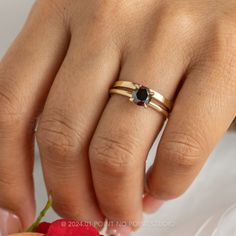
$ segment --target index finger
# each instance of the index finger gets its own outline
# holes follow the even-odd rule
[[[36,2],[24,27],[11,47],[0,62],[0,208],[7,210],[15,214],[20,218],[23,228],[26,228],[34,220],[35,206],[32,171],[33,169],[34,131],[36,120],[42,109],[52,82],[67,49],[68,40],[68,34],[63,22],[59,15],[55,12],[52,6],[45,1],[36,1]],[[0,224],[5,220],[0,217]],[[42,18],[46,21],[42,25]],[[5,230],[9,232],[10,228]]]

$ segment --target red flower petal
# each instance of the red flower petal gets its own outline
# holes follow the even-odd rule
[[[42,234],[46,234],[47,233],[49,228],[51,224],[52,223],[45,222],[43,222],[39,224],[35,230],[35,232],[42,233]]]
[[[99,233],[96,228],[89,224],[84,222],[79,221],[71,220],[60,219],[53,222],[50,226],[46,235],[47,236],[99,236]]]

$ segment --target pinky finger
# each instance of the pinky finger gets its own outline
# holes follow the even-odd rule
[[[147,177],[147,182],[149,195],[157,199],[166,200],[176,198],[185,192],[191,184],[203,166],[207,158],[214,147],[233,121],[236,114],[236,86],[229,89],[228,83],[236,84],[233,80],[235,79],[231,72],[227,73],[232,77],[224,78],[226,73],[220,72],[216,67],[211,65],[207,70],[195,71],[191,73],[182,88],[178,96],[172,113],[158,148],[156,160]],[[148,208],[151,204],[147,202],[144,208]]]

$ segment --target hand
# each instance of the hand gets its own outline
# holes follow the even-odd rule
[[[178,197],[188,188],[200,170],[212,150],[229,126],[236,114],[236,2],[232,0],[188,0],[108,1],[94,0],[86,1],[64,0],[38,0],[34,6],[25,26],[3,59],[0,64],[0,206],[13,212],[21,218],[24,228],[32,222],[35,208],[32,177],[34,130],[37,117],[41,114],[36,135],[39,146],[47,189],[53,196],[55,210],[64,217],[90,221],[102,221],[107,217],[110,222],[125,221],[134,231],[142,218],[142,211],[153,211],[162,201]],[[147,177],[146,195],[143,200],[145,161],[151,145],[163,126],[164,118],[161,114],[151,109],[144,109],[129,102],[126,97],[115,95],[109,98],[108,92],[113,82],[120,79],[139,83],[158,91],[166,97],[175,101],[174,106],[158,148],[155,162]],[[130,231],[121,226],[118,230]]]

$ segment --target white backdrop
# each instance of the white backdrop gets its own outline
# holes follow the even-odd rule
[[[176,200],[171,201],[167,203],[153,216],[145,216],[145,222],[143,228],[138,232],[133,235],[139,236],[143,235],[156,236],[208,236],[212,235],[216,236],[232,236],[236,235],[236,230],[233,225],[236,225],[236,211],[234,211],[234,206],[226,212],[225,211],[236,202],[236,133],[228,133],[217,147],[212,154],[203,170],[189,190],[183,196]],[[0,0],[0,57],[2,57],[7,48],[14,38],[24,22],[28,12],[34,0]],[[46,200],[46,194],[42,177],[39,160],[36,157],[36,166],[35,170],[37,199],[38,203],[38,209],[42,208],[43,205]],[[155,147],[150,152],[149,164],[154,156]],[[52,212],[47,216],[48,220],[55,218],[55,214]],[[217,224],[219,228],[213,232]],[[38,156],[37,150],[35,155]]]

